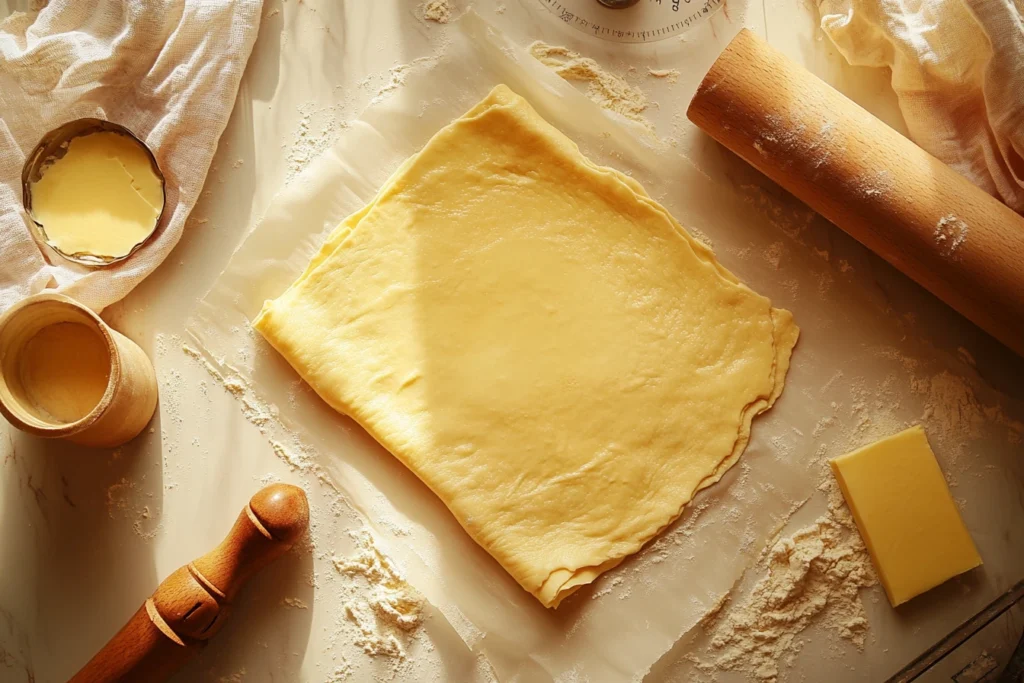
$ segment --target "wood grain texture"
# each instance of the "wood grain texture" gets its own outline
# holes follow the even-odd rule
[[[274,484],[259,491],[243,509],[229,533],[217,548],[172,573],[114,637],[71,679],[71,683],[153,683],[165,680],[200,650],[220,630],[235,595],[251,576],[287,551],[307,529],[309,518],[308,502],[301,488],[285,484]]]
[[[155,411],[158,398],[157,380],[153,366],[145,352],[134,342],[107,325],[98,315],[77,301],[56,292],[44,292],[25,299],[9,309],[0,320],[0,412],[17,428],[44,438],[62,438],[82,445],[98,447],[116,447],[133,439],[147,426]],[[103,338],[110,361],[110,378],[105,393],[90,413],[76,422],[66,423],[43,419],[40,413],[25,404],[24,392],[17,389],[20,369],[18,359],[22,349],[36,333],[45,327],[62,322],[71,322],[85,325]]]
[[[744,28],[719,57],[699,87],[686,114],[700,128],[1021,356],[1024,352],[1024,223],[1023,218]]]

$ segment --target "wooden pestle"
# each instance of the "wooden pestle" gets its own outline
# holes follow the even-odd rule
[[[714,138],[1021,356],[1024,348],[1024,218],[976,186],[744,28],[732,41],[703,79],[687,111],[688,118]]]
[[[309,519],[308,503],[304,492],[298,487],[285,484],[273,484],[257,492],[242,511],[228,535],[215,549],[176,571],[163,581],[123,628],[71,679],[71,683],[154,682],[165,680],[201,649],[222,626],[231,602],[238,591],[251,576],[287,551],[307,528]]]

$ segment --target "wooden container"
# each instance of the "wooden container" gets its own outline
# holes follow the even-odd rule
[[[0,317],[0,411],[16,428],[46,438],[62,438],[85,446],[112,447],[121,445],[138,435],[149,422],[156,408],[158,394],[155,372],[150,360],[138,345],[111,328],[94,312],[66,296],[55,293],[42,293],[20,302]],[[80,370],[78,364],[87,354],[93,362],[91,369],[95,371],[97,362],[105,364],[106,385],[93,407],[78,405],[67,407],[56,401],[70,399],[74,402]],[[70,324],[79,339],[90,342],[55,353],[50,351]]]

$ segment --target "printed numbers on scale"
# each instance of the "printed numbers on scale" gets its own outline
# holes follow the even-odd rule
[[[681,2],[681,0],[671,0],[671,7],[673,11],[679,11]],[[654,0],[658,5],[662,5],[662,0]],[[685,3],[689,4],[692,0],[682,0],[686,2]]]

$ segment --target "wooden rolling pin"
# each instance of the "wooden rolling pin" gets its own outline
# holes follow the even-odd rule
[[[306,496],[300,488],[284,484],[273,484],[257,492],[242,511],[228,535],[217,548],[171,574],[117,634],[71,679],[71,683],[156,682],[165,680],[201,649],[223,624],[231,602],[242,585],[255,573],[288,550],[307,528],[309,513]]]
[[[729,45],[700,84],[686,115],[700,128],[1021,356],[1024,352],[1024,219],[744,28]]]

